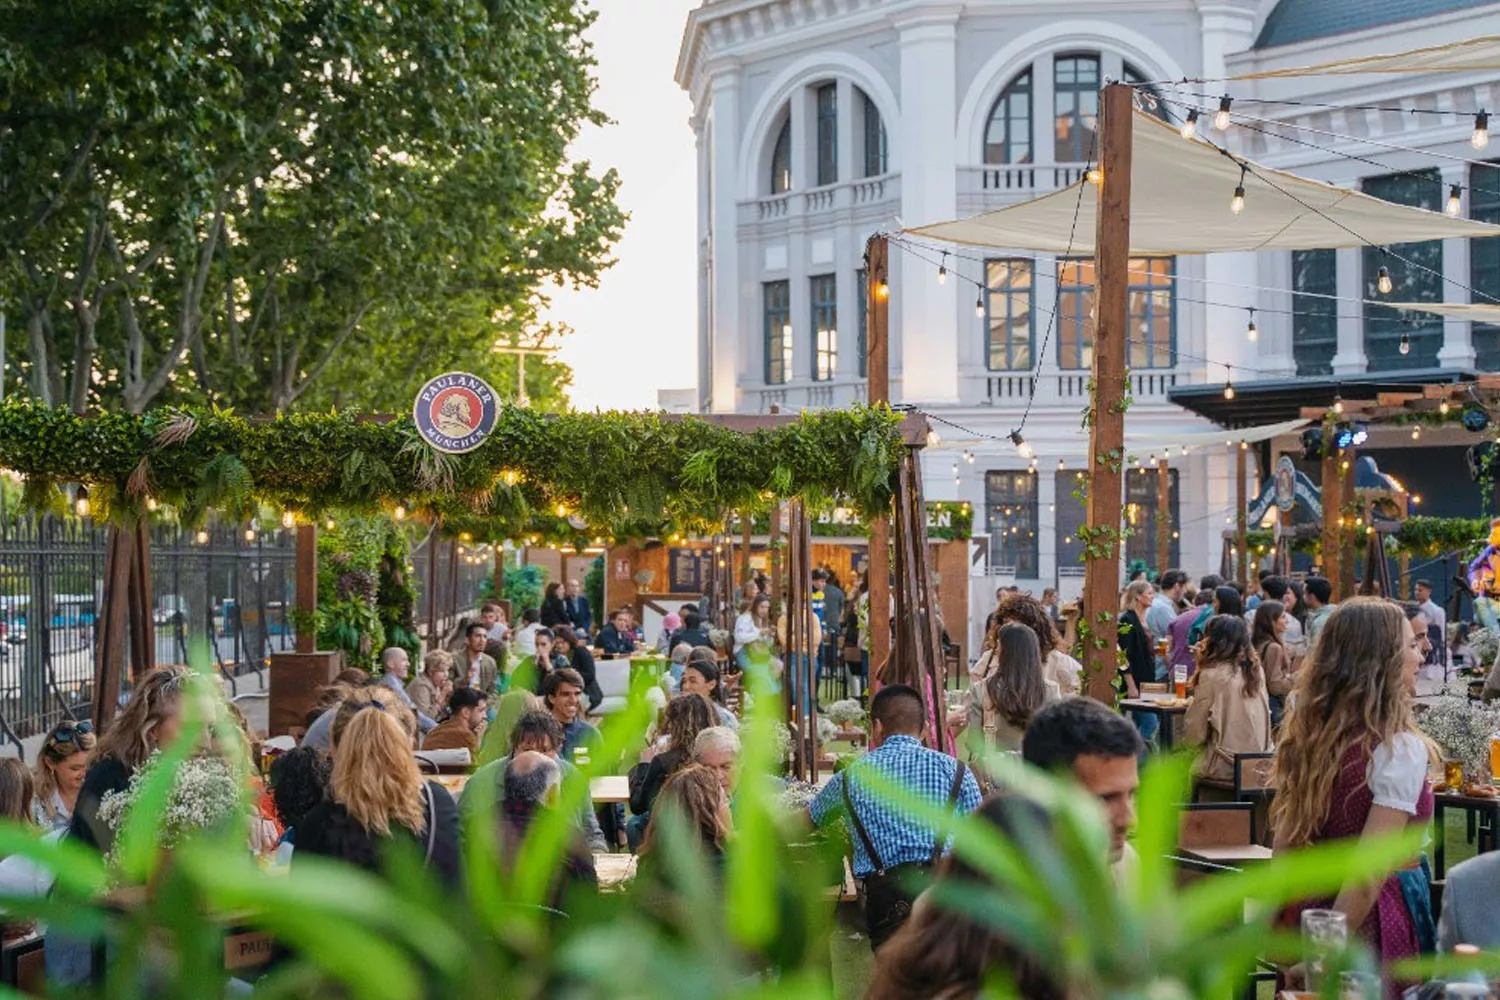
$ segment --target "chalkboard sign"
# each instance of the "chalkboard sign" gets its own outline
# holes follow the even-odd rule
[[[700,595],[704,593],[708,574],[712,563],[713,555],[712,549],[686,548],[671,548],[669,552],[669,592],[675,594],[687,594]]]

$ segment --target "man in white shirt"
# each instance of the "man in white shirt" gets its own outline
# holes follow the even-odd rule
[[[528,608],[523,611],[522,618],[523,625],[514,632],[514,651],[519,656],[536,656],[536,634],[541,629],[540,620],[540,611],[536,608]]]
[[[1418,579],[1414,584],[1414,598],[1429,622],[1429,637],[1432,643],[1432,653],[1427,663],[1446,669],[1447,663],[1447,624],[1445,611],[1439,604],[1432,600],[1433,588],[1431,582],[1425,579]]]

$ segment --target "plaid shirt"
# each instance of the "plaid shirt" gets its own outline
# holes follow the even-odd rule
[[[926,748],[915,737],[901,735],[890,737],[830,780],[808,808],[814,825],[822,826],[831,816],[843,814],[843,784],[852,773],[856,777],[850,786],[850,800],[886,869],[908,863],[925,863],[931,860],[936,831],[899,804],[883,802],[871,790],[862,788],[858,775],[870,767],[880,772],[887,781],[910,790],[912,794],[939,805],[948,802],[958,764],[954,757]],[[976,809],[982,796],[972,771],[965,772],[957,802],[957,811],[966,814]],[[848,823],[853,844],[852,872],[857,877],[867,877],[877,869],[852,825]]]

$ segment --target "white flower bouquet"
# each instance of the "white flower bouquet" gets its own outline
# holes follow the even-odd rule
[[[1482,668],[1486,668],[1493,664],[1500,649],[1500,632],[1486,628],[1476,628],[1469,633],[1468,644],[1473,657],[1474,665]]]
[[[227,761],[215,755],[198,755],[186,759],[177,768],[167,800],[154,825],[159,846],[170,849],[194,833],[212,829],[223,829],[234,822],[248,824],[250,811],[236,773]],[[112,832],[119,833],[126,825],[143,790],[161,765],[161,755],[156,751],[134,775],[125,789],[105,795],[100,804],[98,817]]]
[[[1466,698],[1444,696],[1429,701],[1425,710],[1416,716],[1417,725],[1440,749],[1446,759],[1456,759],[1463,763],[1466,777],[1471,781],[1488,779],[1490,775],[1490,738],[1500,727],[1500,709],[1490,708],[1471,703]]]
[[[837,731],[835,724],[828,716],[820,715],[816,717],[817,737],[819,744],[825,744],[833,740]]]
[[[865,712],[858,699],[848,698],[833,702],[828,706],[827,715],[835,724],[844,729],[856,726],[864,720]]]
[[[796,813],[807,808],[812,802],[818,793],[818,787],[811,783],[795,780],[788,780],[780,798],[780,802],[784,810],[788,813]]]

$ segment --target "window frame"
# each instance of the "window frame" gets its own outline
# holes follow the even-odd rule
[[[832,382],[837,377],[838,343],[837,294],[837,277],[835,273],[827,273],[808,277],[811,320],[812,352],[810,376],[813,382]]]
[[[1468,217],[1472,220],[1500,224],[1500,159],[1481,164],[1471,164],[1467,172],[1468,192]],[[1500,299],[1500,237],[1472,238],[1469,244],[1469,285],[1475,291]],[[1474,322],[1471,326],[1472,343],[1475,353],[1475,369],[1481,371],[1500,370],[1500,324]]]
[[[862,169],[862,177],[867,178],[881,176],[889,172],[889,156],[888,137],[886,127],[877,105],[864,90],[856,88],[862,103],[864,154]]]
[[[793,190],[792,166],[792,142],[790,113],[786,112],[773,144],[770,163],[769,192],[772,196],[787,194]]]
[[[868,378],[868,298],[869,294],[868,271],[865,267],[856,270],[857,315],[858,323],[856,334],[856,349],[857,373],[859,378]]]
[[[1035,307],[1036,263],[1034,258],[1004,257],[985,260],[984,318],[985,360],[987,370],[1001,372],[1030,371],[1034,366],[1036,343],[1036,311]],[[1026,325],[1024,357],[1018,359],[1017,340],[1015,329],[1018,311],[1015,307],[1016,300],[1024,296],[1026,303],[1024,309]],[[1005,336],[1003,345],[997,344],[996,303],[1004,298]],[[1018,265],[1024,265],[1027,276],[1025,287],[1017,287],[1013,278]],[[996,282],[996,271],[1003,266],[1009,278],[1003,285]],[[996,346],[1002,347],[1004,364],[996,365]]]
[[[1155,567],[1158,550],[1156,531],[1160,525],[1157,515],[1158,481],[1159,471],[1154,468],[1125,470],[1121,516],[1123,524],[1129,524],[1132,530],[1126,541],[1126,564],[1140,560],[1160,573],[1167,568],[1181,564],[1180,537],[1169,538],[1168,567]],[[1178,468],[1169,468],[1168,473],[1169,480],[1167,529],[1180,523],[1180,480]]]
[[[982,161],[987,165],[1026,165],[1035,161],[1035,106],[1034,67],[1028,66],[1013,77],[991,106],[986,122],[981,153]],[[1017,144],[1012,141],[1012,124],[1024,124],[1024,148],[1021,156],[1017,158],[1011,153]],[[999,157],[992,157],[992,150],[997,144],[990,139],[997,126],[1004,130],[1004,140],[998,145],[1005,152]],[[1016,113],[1013,106],[1016,98],[1025,97],[1026,109],[1024,114]]]
[[[816,139],[815,186],[824,187],[838,183],[838,114],[837,83],[829,82],[815,88]]]
[[[1039,544],[1039,472],[1023,469],[986,470],[984,478],[985,528],[990,540],[990,559],[995,566],[1013,565],[1017,579],[1038,579],[1040,575]]]
[[[765,385],[778,386],[787,384],[791,378],[793,332],[791,310],[790,281],[786,279],[762,282],[763,343],[764,353],[763,375]],[[773,325],[779,319],[779,325]]]
[[[1444,281],[1441,240],[1396,244],[1388,248],[1364,247],[1361,257],[1364,297],[1369,303],[1363,309],[1362,339],[1368,372],[1408,370],[1439,367],[1438,357],[1443,341],[1443,322],[1439,319],[1416,320],[1417,313],[1404,313],[1376,303],[1380,300],[1422,302],[1442,302]],[[1419,168],[1363,178],[1361,191],[1394,204],[1413,205],[1441,213],[1446,194],[1438,168]],[[1378,291],[1378,272],[1381,265],[1387,266],[1396,287],[1388,297]],[[1425,191],[1415,187],[1415,199],[1399,199],[1396,186],[1404,181],[1425,185]],[[1409,340],[1409,354],[1399,354],[1399,343],[1404,334]],[[1403,263],[1403,259],[1423,266]]]
[[[1053,106],[1051,113],[1054,163],[1083,163],[1090,160],[1097,141],[1096,132],[1099,109],[1099,93],[1102,82],[1102,55],[1098,52],[1075,51],[1056,54],[1053,63]],[[1062,67],[1068,63],[1093,63],[1093,77],[1091,82],[1080,78],[1065,80],[1061,77]],[[1064,111],[1073,124],[1065,137],[1059,135],[1057,124],[1064,116]],[[1065,110],[1062,103],[1065,97],[1070,98],[1071,107]],[[1091,128],[1084,123],[1090,117],[1096,124]],[[1091,136],[1086,141],[1081,138],[1084,132]],[[1063,143],[1071,143],[1071,148],[1065,148]],[[1087,110],[1092,103],[1092,111]]]
[[[1337,295],[1337,251],[1332,249],[1311,249],[1290,252],[1292,303],[1292,350],[1296,374],[1300,377],[1332,376],[1332,360],[1337,354],[1338,299],[1323,297]]]
[[[1092,314],[1096,304],[1097,272],[1093,257],[1057,257],[1056,262],[1057,288],[1057,347],[1056,364],[1063,371],[1084,371],[1092,368],[1095,322]],[[1156,282],[1155,270],[1151,270],[1151,277],[1143,281],[1139,274],[1142,265],[1160,261],[1169,262],[1166,289],[1170,299],[1167,341],[1165,347],[1165,364],[1160,363],[1156,352],[1163,349],[1151,338],[1150,357],[1142,362],[1135,353],[1140,347],[1133,338],[1127,338],[1126,356],[1132,370],[1170,371],[1177,363],[1176,345],[1178,321],[1177,300],[1177,262],[1175,256],[1153,255],[1129,258],[1130,282],[1127,287],[1128,319],[1133,331],[1137,314],[1133,308],[1138,296],[1144,296],[1147,302],[1151,302],[1151,293],[1163,290]],[[1065,281],[1068,268],[1075,266],[1081,272],[1086,265],[1091,280],[1087,283]],[[1077,350],[1077,365],[1065,363],[1065,350],[1070,347]],[[1077,296],[1076,308],[1068,308],[1069,296]]]

